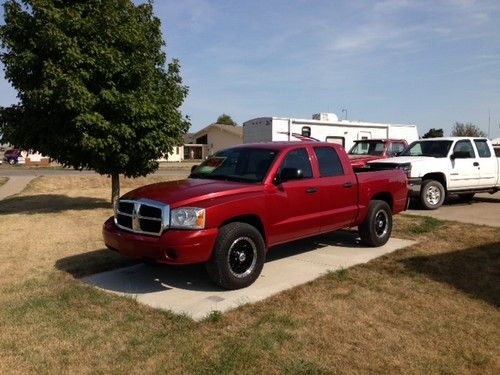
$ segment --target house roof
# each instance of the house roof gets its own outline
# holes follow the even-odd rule
[[[207,133],[210,129],[214,129],[214,128],[222,130],[238,136],[242,137],[243,133],[243,128],[240,126],[228,125],[214,123],[209,125],[197,132],[197,133],[193,134],[193,138],[197,138],[205,133]]]

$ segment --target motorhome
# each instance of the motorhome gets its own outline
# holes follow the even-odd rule
[[[312,115],[312,119],[302,119],[279,117],[264,117],[252,119],[243,123],[243,142],[247,143],[277,141],[289,141],[314,140],[340,144],[346,149],[350,149],[356,140],[369,139],[402,139],[409,143],[418,139],[418,134],[416,125],[412,124],[395,124],[340,120],[334,113],[320,113]]]

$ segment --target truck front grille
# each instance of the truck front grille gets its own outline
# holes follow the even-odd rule
[[[137,200],[118,200],[115,216],[115,224],[120,228],[134,233],[159,236],[169,226],[170,206],[157,201],[146,199],[139,199]]]

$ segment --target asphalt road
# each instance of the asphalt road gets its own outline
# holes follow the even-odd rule
[[[461,202],[458,198],[450,198],[443,206],[436,210],[420,210],[412,209],[405,212],[409,214],[423,216],[430,216],[438,219],[462,222],[489,226],[500,227],[500,192],[493,194],[477,194],[470,203]]]

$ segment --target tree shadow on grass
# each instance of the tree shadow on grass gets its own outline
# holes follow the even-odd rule
[[[59,259],[55,262],[55,267],[59,270],[69,273],[75,278],[79,278],[93,274],[113,270],[119,268],[131,266],[137,264],[138,262],[123,256],[109,249],[101,249],[85,253],[78,254]]]
[[[500,242],[495,242],[489,244],[458,251],[428,256],[422,256],[412,257],[404,260],[405,266],[413,271],[429,276],[431,279],[451,285],[455,288],[465,292],[475,298],[482,299],[498,308],[500,307]]]
[[[100,198],[86,197],[70,197],[65,195],[51,194],[47,194],[43,195],[17,196],[0,201],[0,214],[13,214],[17,213],[28,214],[51,213],[57,213],[70,210],[87,210],[101,208],[111,208],[111,205],[109,201]]]

